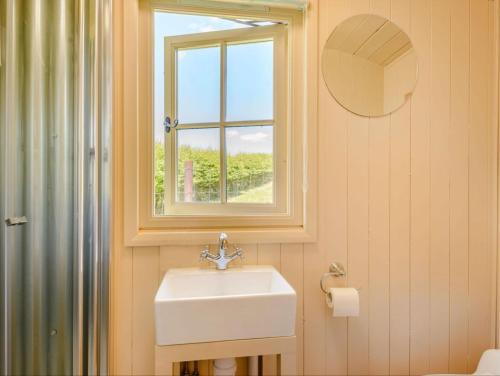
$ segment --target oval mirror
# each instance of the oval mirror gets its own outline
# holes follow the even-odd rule
[[[416,84],[418,67],[416,54],[411,41],[405,32],[392,22],[380,16],[364,14],[348,18],[336,27],[327,41],[322,53],[322,71],[325,82],[330,92],[337,102],[348,110],[358,115],[375,117],[390,114],[402,106],[411,95]]]

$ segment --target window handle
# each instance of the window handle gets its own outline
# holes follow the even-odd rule
[[[165,130],[166,133],[170,133],[171,129],[176,128],[178,125],[179,122],[176,118],[173,122],[173,125],[169,116],[167,116],[164,121],[163,123]]]

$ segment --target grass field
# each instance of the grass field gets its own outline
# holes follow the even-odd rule
[[[228,202],[239,203],[272,203],[273,191],[272,182],[269,182],[263,185],[243,192],[238,196],[231,198]]]

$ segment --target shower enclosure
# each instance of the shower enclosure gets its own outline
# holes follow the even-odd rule
[[[111,170],[111,0],[0,0],[0,317],[0,374],[107,374],[108,284]]]

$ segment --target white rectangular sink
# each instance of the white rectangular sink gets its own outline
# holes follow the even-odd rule
[[[156,341],[158,345],[168,345],[242,339],[288,336],[294,335],[296,311],[296,292],[273,266],[244,266],[221,271],[213,269],[187,268],[168,270],[157,292],[155,299]]]

